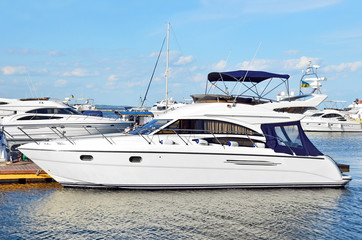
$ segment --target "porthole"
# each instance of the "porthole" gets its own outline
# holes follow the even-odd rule
[[[81,155],[80,158],[82,161],[92,161],[93,160],[93,156],[91,155]]]
[[[138,156],[131,156],[129,159],[130,162],[133,163],[140,163],[142,161],[142,157]]]

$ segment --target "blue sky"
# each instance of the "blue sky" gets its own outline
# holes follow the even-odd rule
[[[111,0],[94,1],[76,0],[0,0],[0,97],[18,98],[48,96],[62,100],[72,94],[77,98],[85,97],[94,98],[97,104],[129,105],[137,106],[144,95],[156,61],[159,50],[166,34],[167,22],[171,22],[169,95],[178,100],[189,99],[191,94],[203,93],[208,72],[247,69],[268,71],[290,75],[290,85],[297,93],[302,72],[310,61],[321,66],[318,75],[327,77],[328,81],[323,84],[323,92],[329,95],[329,100],[343,100],[350,102],[356,98],[362,98],[362,0],[305,0],[301,1],[279,0],[182,0],[135,0],[131,1]],[[167,63],[163,53],[158,66],[145,105],[150,106],[155,102],[164,98],[165,92],[164,74]]]

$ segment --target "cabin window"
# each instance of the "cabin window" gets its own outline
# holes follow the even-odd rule
[[[5,105],[9,103],[6,102],[0,102],[0,105]]]
[[[42,120],[57,119],[61,119],[62,117],[49,116],[45,116],[35,115],[37,116],[30,115],[32,116],[27,116],[19,118],[18,120],[22,121],[23,120]]]
[[[299,113],[300,114],[304,113],[309,110],[316,110],[316,108],[310,107],[286,107],[284,108],[278,108],[274,109],[274,111],[279,112],[295,113]]]
[[[220,134],[225,134],[248,135],[262,135],[250,129],[243,126],[228,122],[215,120],[191,119],[182,119],[184,120],[179,120],[173,123],[167,127],[159,131],[157,134],[170,134],[174,133],[183,134],[205,134],[209,133]]]
[[[329,114],[327,114],[321,117],[324,118],[330,118],[343,117],[341,115],[333,113]]]
[[[316,113],[311,116],[312,117],[319,117],[323,115],[323,113]]]
[[[71,108],[38,108],[40,109],[36,109],[25,112],[28,113],[45,114],[57,114],[76,115],[80,115],[80,113],[75,110]]]

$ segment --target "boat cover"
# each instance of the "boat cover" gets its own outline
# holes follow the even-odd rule
[[[276,78],[289,79],[290,76],[286,74],[277,74],[268,72],[260,71],[255,71],[237,70],[239,71],[219,72],[212,72],[208,74],[208,79],[210,82],[223,81],[236,81],[249,82],[258,83],[271,78]]]
[[[103,117],[103,113],[102,111],[94,110],[87,110],[89,111],[85,111],[81,114],[85,115],[90,116],[96,116]]]
[[[144,112],[134,111],[116,111],[115,113],[119,115],[123,115],[138,116],[153,116],[153,113],[152,112],[148,112],[142,111]]]
[[[274,149],[275,152],[287,153],[288,154],[293,154],[293,151],[296,155],[305,156],[319,156],[323,155],[313,144],[308,138],[304,132],[299,122],[289,122],[285,123],[267,124],[262,124],[261,128],[266,138],[266,147]],[[285,128],[289,126],[294,127],[296,130],[294,135],[295,139],[292,139],[292,137],[287,135]],[[279,130],[278,134],[276,129]]]

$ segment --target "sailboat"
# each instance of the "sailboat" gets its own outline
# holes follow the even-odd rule
[[[169,39],[170,27],[170,23],[168,23],[167,30],[167,40],[166,61],[166,65],[165,78],[166,82],[165,99],[157,102],[151,107],[150,112],[152,112],[155,118],[163,114],[168,111],[181,107],[185,105],[185,103],[180,103],[176,101],[171,97],[168,96],[168,87],[169,67]]]

